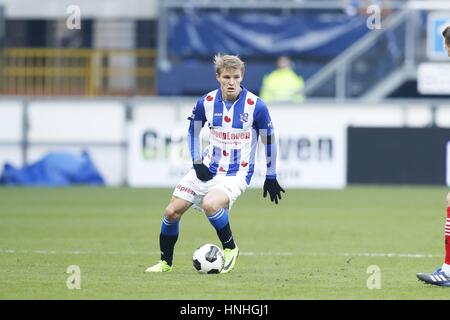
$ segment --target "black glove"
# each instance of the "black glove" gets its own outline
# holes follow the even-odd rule
[[[277,205],[280,198],[281,201],[281,190],[284,194],[285,191],[279,184],[277,180],[275,179],[266,179],[263,188],[263,195],[264,199],[267,195],[267,191],[269,193],[271,201],[275,201]]]
[[[210,180],[214,177],[213,176],[209,170],[209,168],[205,165],[202,163],[200,164],[194,164],[193,166],[196,173],[197,178],[200,180],[205,182]]]

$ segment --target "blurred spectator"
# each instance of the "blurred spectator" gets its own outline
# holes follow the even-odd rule
[[[264,76],[260,93],[261,99],[267,103],[275,101],[303,102],[305,98],[302,92],[304,85],[304,79],[293,70],[291,61],[287,56],[282,56],[277,59],[277,69]]]

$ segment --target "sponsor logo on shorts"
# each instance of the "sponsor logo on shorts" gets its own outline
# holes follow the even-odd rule
[[[178,184],[176,187],[176,189],[177,189],[181,192],[185,192],[195,196],[196,194],[193,190],[187,187],[182,186]]]

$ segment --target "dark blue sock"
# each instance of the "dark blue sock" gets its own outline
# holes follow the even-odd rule
[[[162,221],[160,237],[160,242],[161,260],[165,260],[170,266],[172,265],[174,248],[176,242],[178,238],[179,230],[179,220],[175,221],[170,221],[164,216]]]
[[[207,217],[208,219],[215,229],[224,249],[234,249],[236,246],[233,237],[229,222],[228,213],[228,209],[222,208],[216,212],[212,215]]]

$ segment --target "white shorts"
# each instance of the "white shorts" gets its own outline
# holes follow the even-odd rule
[[[245,175],[228,176],[221,174],[216,176],[212,179],[205,182],[198,179],[194,169],[191,169],[182,179],[176,187],[172,195],[192,203],[194,208],[204,213],[202,206],[203,199],[206,194],[213,189],[219,189],[226,193],[229,199],[228,209],[230,209],[233,204],[241,194],[245,191],[248,186],[245,179]]]

